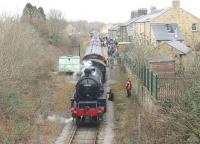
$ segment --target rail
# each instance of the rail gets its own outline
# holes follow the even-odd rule
[[[99,127],[74,127],[72,131],[71,135],[67,143],[66,144],[82,143],[83,142],[81,141],[85,141],[83,143],[91,144],[97,144],[98,141]]]
[[[75,127],[73,132],[72,133],[72,134],[69,140],[68,144],[72,144],[75,136],[78,129],[78,127]]]

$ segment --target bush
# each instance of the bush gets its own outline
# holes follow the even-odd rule
[[[49,34],[49,40],[50,44],[57,46],[63,46],[61,45],[66,44],[65,41],[69,41],[69,38],[65,32],[65,30],[67,26],[67,22],[64,17],[61,11],[53,9],[49,11],[48,16],[48,17],[47,21],[46,21]]]
[[[13,119],[17,119],[15,118],[19,116],[16,114],[19,114],[19,110],[21,110],[25,108],[25,103],[26,101],[22,98],[24,97],[17,96],[16,93],[10,93],[10,94],[2,96],[3,97],[0,97],[1,106],[0,107],[1,108],[0,111],[0,115],[1,117],[6,116],[6,118]]]
[[[197,114],[199,118],[200,116],[200,84],[198,84],[196,85],[190,89],[190,92],[188,97],[187,98],[187,102],[186,104],[189,111],[189,112],[193,112]]]
[[[50,79],[49,73],[54,59],[52,59],[53,54],[48,51],[46,42],[41,38],[39,33],[35,29],[34,27],[27,23],[20,22],[19,18],[4,18],[0,18],[0,30],[1,34],[0,39],[0,64],[1,68],[0,73],[1,77],[0,78],[0,119],[5,119],[9,123],[5,126],[4,130],[0,129],[0,143],[4,143],[7,144],[7,140],[9,140],[9,144],[20,142],[25,143],[23,142],[27,141],[31,134],[31,128],[38,114],[47,115],[51,98],[51,91],[48,87],[48,82]],[[31,99],[35,97],[35,100]]]
[[[3,144],[9,144],[9,141],[6,133],[4,129],[0,128],[0,143]]]
[[[26,141],[29,139],[31,130],[31,127],[29,123],[24,121],[12,121],[11,124],[11,129],[10,134],[9,141],[13,143],[13,144]]]

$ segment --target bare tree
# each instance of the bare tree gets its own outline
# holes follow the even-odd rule
[[[63,30],[65,30],[67,25],[67,21],[65,20],[64,16],[61,11],[57,10],[50,10],[48,14],[48,20],[47,24],[49,33],[49,40],[51,44],[58,45],[58,44],[63,42],[63,41],[67,40],[67,34],[63,32],[65,31]]]
[[[0,33],[1,31],[0,39],[0,76],[0,119],[7,122],[7,126],[4,131],[0,137],[3,135],[5,142],[8,138],[10,143],[15,143],[21,141],[25,141],[29,138],[32,125],[38,113],[43,115],[49,110],[48,108],[50,93],[50,91],[45,81],[49,80],[49,71],[50,67],[49,64],[52,63],[50,54],[48,52],[46,44],[36,31],[33,26],[26,23],[21,23],[19,18],[4,18],[0,18]],[[32,96],[36,98],[35,105],[31,100]],[[13,127],[8,132],[9,127]]]

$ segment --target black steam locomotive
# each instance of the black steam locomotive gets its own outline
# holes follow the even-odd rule
[[[90,101],[95,100],[102,95],[103,95],[104,91],[103,85],[102,82],[102,75],[98,68],[92,67],[89,68],[85,69],[83,76],[80,78],[76,86],[76,90],[75,97],[73,97],[77,100],[86,100]]]
[[[99,123],[102,119],[103,114],[106,112],[106,98],[107,96],[104,83],[106,82],[106,66],[105,61],[104,52],[101,46],[101,43],[99,39],[98,34],[93,34],[93,37],[91,41],[90,45],[87,49],[85,54],[83,58],[83,63],[82,72],[81,76],[76,85],[76,90],[71,100],[71,106],[72,110],[71,110],[73,118],[76,120],[76,124],[78,125],[82,122],[92,122]]]

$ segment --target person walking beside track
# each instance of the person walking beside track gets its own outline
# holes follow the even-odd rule
[[[130,97],[131,96],[132,84],[129,78],[128,79],[126,85],[127,97]]]

